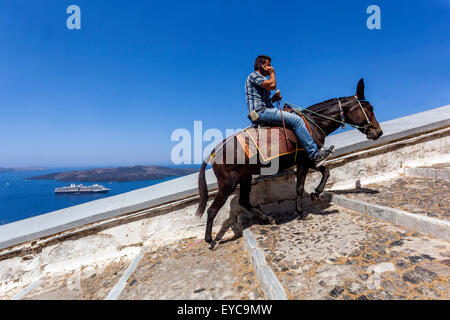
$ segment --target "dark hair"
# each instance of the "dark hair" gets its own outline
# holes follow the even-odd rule
[[[256,59],[254,65],[254,70],[257,71],[261,66],[262,65],[266,63],[266,59],[267,60],[271,61],[271,58],[269,56],[265,55],[259,55]]]

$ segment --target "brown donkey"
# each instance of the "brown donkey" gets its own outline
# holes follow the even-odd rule
[[[337,99],[328,100],[304,109],[303,113],[307,116],[312,135],[319,145],[323,145],[326,137],[340,127],[343,119],[345,123],[355,127],[369,139],[376,140],[384,133],[375,117],[372,106],[364,97],[364,82],[362,78],[358,83],[356,95]],[[227,161],[225,153],[222,163],[212,162],[212,167],[218,183],[218,192],[213,202],[207,211],[208,215],[205,236],[205,241],[211,244],[210,249],[214,248],[215,242],[212,238],[212,228],[214,219],[220,209],[225,203],[228,198],[240,184],[239,204],[248,211],[271,223],[275,223],[274,218],[261,212],[250,204],[250,196],[252,176],[261,174],[261,169],[270,167],[270,163],[262,163],[259,159],[252,165],[247,156],[243,164],[238,161],[236,147],[232,161]],[[296,205],[296,212],[300,219],[305,219],[308,215],[302,208],[302,196],[305,180],[309,169],[319,170],[323,175],[318,186],[310,196],[315,201],[323,191],[330,172],[324,165],[316,168],[314,164],[308,157],[304,151],[300,151],[297,156],[293,153],[279,157],[278,171],[283,171],[297,164],[296,179],[296,192],[297,196]],[[205,169],[210,159],[203,161],[199,175],[199,189],[200,201],[196,215],[201,216],[205,210],[208,198],[208,193],[205,175]],[[235,135],[220,144],[211,152],[211,156],[219,149],[223,149],[224,145],[230,143],[237,145]],[[231,226],[229,221],[224,224],[223,229]],[[225,231],[221,230],[219,240]]]

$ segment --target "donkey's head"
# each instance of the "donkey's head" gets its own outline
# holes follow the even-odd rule
[[[364,80],[360,79],[357,85],[357,89],[355,97],[351,104],[346,111],[346,120],[350,123],[358,126],[358,130],[366,135],[368,139],[376,140],[384,133],[375,117],[373,110],[373,106],[366,99],[364,93]]]

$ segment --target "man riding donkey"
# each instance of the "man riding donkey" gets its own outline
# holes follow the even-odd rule
[[[282,112],[271,104],[281,100],[281,95],[278,90],[270,99],[270,91],[276,89],[276,82],[274,69],[271,65],[271,59],[267,56],[258,56],[254,66],[255,71],[248,76],[245,87],[250,119],[254,125],[263,124],[276,127],[259,129],[253,128],[248,128],[241,133],[230,136],[212,150],[210,155],[202,164],[199,175],[199,206],[195,215],[201,216],[206,209],[208,198],[208,190],[205,172],[207,164],[211,162],[213,172],[217,179],[218,190],[214,200],[207,210],[208,214],[205,233],[205,241],[211,245],[210,249],[214,248],[216,241],[219,241],[231,226],[237,238],[242,234],[242,225],[239,220],[239,210],[230,211],[230,216],[223,224],[221,229],[213,241],[212,232],[214,219],[229,197],[239,185],[239,206],[248,212],[270,223],[276,223],[275,219],[269,214],[264,213],[256,206],[250,204],[250,195],[253,176],[261,174],[263,168],[267,168],[270,163],[253,155],[255,162],[250,161],[250,154],[246,154],[245,162],[240,162],[238,150],[232,146],[239,144],[241,134],[250,136],[251,132],[276,130],[283,131],[286,137],[286,148],[289,140],[293,150],[298,149],[288,136],[294,132],[298,143],[304,147],[297,156],[296,151],[279,154],[279,161],[278,172],[288,169],[296,165],[296,197],[295,212],[301,220],[306,219],[309,213],[303,209],[302,198],[307,172],[311,169],[321,172],[322,176],[319,184],[310,195],[312,200],[317,200],[323,191],[330,173],[323,163],[333,152],[334,146],[320,150],[319,146],[323,146],[326,137],[345,124],[354,127],[368,138],[376,141],[383,133],[373,111],[373,106],[366,99],[364,93],[364,80],[360,79],[357,85],[356,94],[349,96],[327,100],[304,109],[299,113],[287,104]],[[220,152],[227,161],[215,160]],[[230,154],[224,151],[229,144],[234,151]],[[314,126],[306,127],[311,122]]]
[[[270,91],[276,89],[276,80],[275,71],[271,64],[271,58],[265,55],[261,55],[256,58],[254,65],[254,70],[247,78],[245,85],[246,96],[249,113],[248,118],[255,124],[263,124],[271,126],[282,126],[286,125],[289,129],[293,130],[299,143],[305,148],[306,153],[311,161],[313,161],[316,167],[320,167],[333,152],[334,145],[327,149],[320,150],[307,129],[304,121],[302,117],[294,113],[284,112],[274,107],[272,104],[282,99],[279,89],[270,99]],[[269,79],[265,78],[269,75]]]

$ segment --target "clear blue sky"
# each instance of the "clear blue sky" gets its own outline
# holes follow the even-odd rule
[[[450,5],[448,0],[414,1],[345,0],[341,1],[234,1],[118,1],[82,0],[60,1],[0,0],[0,166],[103,166],[170,163],[170,152],[175,143],[170,141],[171,132],[177,128],[193,129],[193,120],[203,120],[203,128],[234,129],[246,127],[248,123],[244,91],[245,78],[252,70],[254,59],[259,54],[269,54],[277,73],[278,85],[285,99],[303,106],[308,106],[326,99],[354,94],[357,81],[364,76],[366,83],[366,96],[373,104],[379,122],[450,104]],[[76,3],[81,9],[81,30],[71,31],[66,28],[66,7]],[[376,3],[381,9],[381,30],[368,30],[366,26],[366,7]]]

